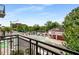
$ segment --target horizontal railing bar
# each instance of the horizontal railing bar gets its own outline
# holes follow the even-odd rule
[[[57,49],[59,49],[72,54],[79,55],[79,53],[68,49],[63,48],[56,46],[50,44],[37,40],[27,37],[20,35],[22,37],[29,39],[36,41],[38,41],[40,43],[47,45],[51,47],[53,47]]]
[[[18,37],[11,37],[9,38],[1,38],[1,40],[8,40],[13,39]]]
[[[28,42],[30,41],[26,40],[25,39],[20,37],[19,39],[21,39],[27,42]]]
[[[39,45],[37,46],[41,48],[42,48],[48,51],[57,55],[61,55],[59,53],[52,51],[46,48]],[[37,44],[33,43],[31,43],[35,45]]]
[[[38,47],[43,48],[43,49],[48,51],[57,55],[61,55],[59,53],[52,51],[44,47],[38,45]]]
[[[18,36],[16,35],[6,35],[4,36],[0,36],[1,37],[7,37],[14,36]]]
[[[57,55],[61,55],[60,54],[55,52],[43,47],[38,44],[38,48],[39,47],[44,49]],[[19,38],[25,41],[30,42],[26,40],[22,38]],[[36,43],[31,42],[32,44],[36,45]]]
[[[46,45],[50,47],[53,47],[60,50],[67,52],[72,54],[79,55],[79,53],[75,51],[73,51],[69,49],[60,47],[46,43],[47,42],[44,42],[31,38],[21,35],[7,35],[5,36],[0,36],[0,37],[5,40],[9,39],[13,39],[11,38],[6,38],[4,39],[4,37],[10,37],[17,36],[15,37],[13,38],[18,38],[16,37],[19,36],[20,39],[20,36],[24,38],[30,39],[29,40],[37,41],[39,43]],[[44,48],[43,46],[42,48]],[[22,38],[21,37],[21,39],[22,39]],[[30,41],[28,41],[28,42],[29,42]],[[39,45],[38,44],[38,46],[39,46]],[[24,40],[25,40],[25,39],[24,39]],[[26,40],[26,41],[27,41],[27,40]]]
[[[27,36],[18,35],[24,38],[30,39],[34,41],[38,41],[32,38],[26,37]]]

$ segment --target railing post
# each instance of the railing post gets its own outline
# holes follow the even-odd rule
[[[19,35],[17,35],[18,43],[17,41],[18,45],[18,55],[19,53]]]
[[[13,45],[12,47],[13,40],[12,42],[12,36],[10,36],[10,42],[9,40],[10,44],[10,54],[12,53],[12,49]],[[7,53],[8,55],[8,52]]]
[[[12,41],[13,43],[12,39],[12,35],[10,38],[10,52],[12,52]]]
[[[3,35],[4,45],[4,56],[5,54],[5,31],[3,31]]]
[[[38,55],[38,41],[36,41],[36,55]]]
[[[0,56],[1,54],[1,41],[2,37],[0,37]]]
[[[30,40],[30,56],[31,54],[31,38]]]

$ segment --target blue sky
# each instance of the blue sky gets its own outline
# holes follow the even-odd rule
[[[2,26],[9,26],[10,22],[11,21],[15,23],[18,22],[19,23],[23,23],[28,25],[32,25],[36,24],[43,25],[48,21],[50,20],[51,21],[55,22],[56,21],[60,23],[60,24],[64,21],[64,17],[73,9],[79,6],[78,4],[5,4],[6,10],[6,16],[4,18],[0,18],[0,24],[2,24]]]

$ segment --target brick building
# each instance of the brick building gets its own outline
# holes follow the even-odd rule
[[[60,40],[64,40],[64,36],[63,35],[64,29],[59,28],[55,28],[53,29],[52,29],[48,31],[48,35],[53,39]]]

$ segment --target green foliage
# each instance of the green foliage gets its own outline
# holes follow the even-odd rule
[[[18,32],[24,32],[28,31],[28,26],[24,24],[20,24],[15,27]]]
[[[64,35],[67,46],[68,47],[73,50],[78,51],[79,51],[79,7],[78,7],[74,9],[65,17],[64,26],[65,31],[64,29]]]
[[[47,31],[53,28],[57,28],[60,27],[59,23],[50,21],[46,21],[48,22],[44,25],[46,25],[46,29]]]
[[[47,31],[47,30],[46,26],[40,26],[40,27],[39,31],[43,32]]]
[[[31,26],[29,26],[28,29],[29,32],[32,32],[33,31],[33,27]]]
[[[40,27],[38,24],[35,24],[33,27],[34,32],[35,31],[39,31]]]
[[[47,31],[50,29],[52,29],[52,21],[47,21],[46,25],[45,23]]]
[[[27,26],[29,25],[19,23],[11,24],[11,26],[13,29],[14,30],[20,32],[28,32],[26,31],[30,32],[34,31],[38,32],[36,31],[41,31],[45,32],[53,28],[61,27],[60,26],[60,24],[56,22],[49,21],[48,20],[44,26],[40,26],[37,24],[36,24],[32,26]]]
[[[37,31],[35,32],[39,31],[43,31],[44,32],[50,30],[50,29],[60,27],[60,24],[56,22],[49,21],[48,20],[44,26],[40,26],[37,24],[36,24],[32,26],[27,26],[29,25],[19,23],[11,24],[12,29],[17,31],[20,32],[25,32],[30,31],[28,32]]]
[[[1,27],[0,30],[4,32],[9,32],[13,29],[10,27]]]

